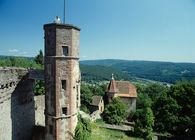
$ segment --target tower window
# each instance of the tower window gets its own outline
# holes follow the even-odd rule
[[[66,115],[67,115],[67,107],[63,107],[62,109],[62,113]]]
[[[64,56],[68,56],[68,52],[69,54],[68,50],[68,46],[62,46],[63,54]]]
[[[62,89],[66,90],[66,86],[67,86],[66,80],[63,80],[61,81],[62,85]]]
[[[79,86],[77,84],[76,89],[78,95],[79,92]]]

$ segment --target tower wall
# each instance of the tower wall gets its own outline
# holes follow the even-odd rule
[[[75,128],[77,123],[77,115],[80,105],[80,81],[79,58],[79,45],[80,29],[71,25],[57,24],[48,24],[44,25],[45,33],[45,84],[46,90],[45,103],[46,111],[45,109],[46,133],[46,140],[60,140],[71,139],[74,133]]]

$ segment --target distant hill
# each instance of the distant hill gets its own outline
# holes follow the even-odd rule
[[[90,60],[82,61],[79,63],[92,66],[99,65],[116,69],[123,72],[132,77],[137,77],[147,79],[164,82],[170,83],[174,83],[179,80],[190,80],[195,79],[195,63],[178,63],[166,62],[146,61],[141,61],[121,60],[109,59],[106,59],[102,60]]]
[[[105,66],[100,66],[102,65],[96,66],[98,65],[94,66],[84,65],[81,64],[80,66],[82,78],[82,81],[90,82],[107,81],[111,79],[112,73],[114,73],[116,78],[119,80],[132,80],[133,78],[117,69]],[[28,57],[10,56],[0,56],[0,67],[7,67],[5,66],[13,67],[11,66],[18,67],[22,67],[29,68],[27,67],[37,68],[37,67],[34,63],[34,58],[32,57]]]
[[[89,81],[87,82],[94,81],[107,81],[111,79],[112,73],[113,73],[115,78],[118,80],[133,80],[134,78],[122,72],[121,71],[114,68],[105,66],[97,65],[86,65],[80,64],[81,73],[82,79],[82,81]]]
[[[34,60],[34,57],[30,57],[18,56],[10,56],[0,55],[0,59],[14,58],[24,58],[28,60],[32,60],[30,61]]]
[[[109,59],[106,59],[102,60],[92,60],[80,61],[81,75],[82,73],[82,80],[87,81],[100,81],[109,80],[111,79],[111,75],[113,72],[115,79],[120,80],[128,80],[136,82],[137,80],[146,81],[150,80],[155,81],[171,83],[175,83],[176,81],[183,80],[191,80],[195,79],[195,63],[178,63],[166,62],[144,61],[139,61],[121,60]],[[34,64],[34,58],[32,57],[25,57],[5,56],[0,56],[0,66],[15,66],[24,67],[22,66],[38,68],[39,67]],[[23,59],[20,58],[25,58]],[[6,61],[3,60],[8,60]]]

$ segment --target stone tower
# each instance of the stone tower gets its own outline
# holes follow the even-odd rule
[[[72,139],[77,122],[77,114],[79,110],[80,106],[80,81],[79,58],[79,50],[80,30],[78,27],[68,24],[52,23],[50,24],[45,24],[44,27],[45,35],[44,33],[45,43],[45,88],[46,92],[45,101],[45,121],[46,125],[45,140],[67,140]]]

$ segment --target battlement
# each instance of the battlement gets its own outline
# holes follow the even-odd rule
[[[28,69],[23,68],[11,67],[0,67],[0,89],[2,89],[6,87],[6,88],[10,85],[5,85],[9,83],[18,81],[20,79],[22,79],[20,78],[28,73]]]
[[[3,102],[11,99],[11,95],[17,86],[17,85],[20,81],[22,77],[28,73],[28,70],[24,68],[8,67],[0,67],[0,104],[3,103]]]
[[[35,70],[33,70],[24,68],[12,67],[0,67],[0,112],[1,116],[0,125],[1,123],[0,129],[1,139],[11,140],[12,139],[16,140],[25,139],[30,139],[32,136],[32,129],[35,123],[34,97],[34,92],[33,94],[34,88],[34,74],[30,77],[30,73]],[[21,125],[24,124],[26,125]]]
[[[33,83],[35,82],[31,81],[35,79],[42,80],[44,79],[44,75],[43,70],[38,70],[22,68],[14,67],[0,67],[0,104],[10,99],[12,95],[19,83],[22,83],[22,87],[21,85],[18,89],[21,93],[21,96],[24,91],[25,91],[26,94],[29,91],[33,91],[33,90]],[[31,83],[32,85],[29,85],[26,83]],[[22,100],[26,99],[23,96]],[[23,85],[27,84],[26,86]],[[28,95],[23,95],[26,96]]]

